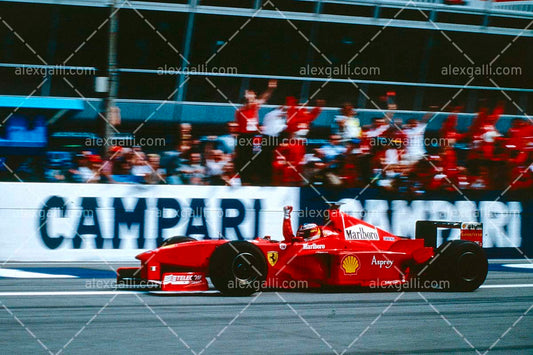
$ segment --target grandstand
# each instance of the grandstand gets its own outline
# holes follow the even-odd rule
[[[395,92],[394,117],[404,122],[411,118],[421,120],[430,110],[434,111],[429,128],[439,130],[451,111],[460,106],[458,130],[467,131],[482,101],[491,110],[500,102],[505,102],[505,110],[498,115],[497,129],[505,134],[513,119],[526,116],[533,102],[531,66],[533,59],[533,8],[531,1],[508,1],[502,2],[471,0],[427,1],[365,0],[215,0],[139,1],[103,0],[0,1],[0,70],[3,79],[0,85],[0,104],[6,130],[13,116],[27,117],[30,123],[17,126],[29,132],[37,122],[47,122],[46,138],[73,132],[110,136],[101,116],[110,117],[106,110],[115,105],[121,110],[117,132],[146,137],[166,137],[166,146],[145,149],[153,152],[172,149],[178,144],[178,124],[191,123],[196,137],[225,133],[222,128],[233,119],[247,88],[262,91],[270,79],[278,79],[278,84],[268,103],[261,108],[260,116],[285,102],[286,97],[297,97],[302,102],[324,99],[325,107],[313,124],[309,137],[320,140],[315,144],[325,144],[339,108],[344,102],[353,102],[363,126],[392,107],[385,96],[387,92]],[[8,159],[15,154],[27,156],[28,150],[16,151],[4,143],[1,154]],[[33,154],[42,154],[50,148],[34,143]],[[42,142],[43,137],[35,137],[34,142]]]

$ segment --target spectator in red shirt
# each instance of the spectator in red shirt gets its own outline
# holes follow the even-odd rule
[[[311,110],[307,109],[304,105],[298,106],[297,100],[293,97],[287,97],[286,101],[287,111],[287,125],[286,132],[290,135],[295,135],[298,137],[306,137],[309,130],[310,125],[319,115],[321,111],[324,104],[324,100],[316,100],[316,106]]]
[[[236,148],[235,168],[239,173],[243,184],[257,183],[262,180],[261,173],[261,165],[265,164],[259,159],[253,159],[255,155],[260,153],[261,149],[260,144],[254,152],[254,137],[260,134],[258,113],[260,108],[270,97],[273,91],[277,86],[277,80],[270,80],[266,91],[258,97],[254,90],[245,90],[244,105],[236,111],[237,134],[238,133]]]
[[[298,106],[297,100],[293,97],[286,97],[287,123],[287,127],[283,135],[289,137],[288,142],[281,143],[274,151],[273,174],[276,181],[284,185],[300,185],[303,179],[302,176],[306,143],[305,139],[309,130],[310,125],[318,116],[324,103],[322,100],[317,100],[315,109],[309,110],[304,106]]]
[[[285,186],[289,184],[288,178],[286,173],[286,169],[288,166],[285,156],[281,153],[280,146],[275,152],[273,156],[272,169],[272,185],[277,186]]]
[[[506,145],[509,159],[507,161],[510,174],[510,182],[514,182],[512,186],[513,189],[517,189],[531,187],[533,175],[530,165],[533,160],[532,158],[533,140],[533,126],[531,123],[520,118],[515,118],[512,123],[511,127],[508,132],[508,137]]]
[[[236,121],[238,125],[237,133],[241,134],[250,134],[259,133],[259,124],[258,113],[260,106],[264,104],[269,99],[277,85],[277,80],[270,80],[266,91],[258,97],[255,91],[246,89],[244,99],[244,105],[236,111]]]
[[[445,138],[446,142],[446,146],[454,146],[459,141],[469,138],[469,134],[459,133],[457,129],[458,115],[463,110],[463,106],[456,106],[451,113],[444,122],[440,132],[440,137]]]
[[[530,142],[533,135],[533,125],[532,125],[520,118],[514,118],[511,125],[507,133],[508,138],[506,146],[511,152],[511,159],[517,156],[519,152],[526,148],[528,142]]]
[[[290,139],[288,143],[286,142],[282,143],[274,152],[275,162],[274,166],[278,180],[281,178],[283,185],[293,185],[291,186],[299,185],[302,181],[302,171],[306,147],[301,140]],[[281,169],[283,172],[279,173]]]

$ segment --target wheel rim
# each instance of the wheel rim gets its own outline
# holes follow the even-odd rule
[[[466,252],[459,256],[457,261],[458,273],[461,278],[466,281],[473,281],[478,278],[481,271],[481,265],[480,258],[475,253],[471,252]]]
[[[255,262],[255,258],[252,254],[248,253],[241,253],[236,256],[233,261],[232,266],[232,271],[234,276],[239,280],[246,281],[250,281],[258,277],[257,272],[255,266],[254,268]]]

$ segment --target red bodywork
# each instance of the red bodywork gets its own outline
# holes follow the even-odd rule
[[[381,287],[393,284],[407,283],[413,275],[413,266],[427,262],[434,254],[434,248],[424,246],[424,240],[398,237],[363,221],[347,215],[333,208],[329,214],[328,223],[321,227],[322,237],[313,241],[305,242],[298,238],[294,238],[290,241],[273,241],[266,238],[260,238],[250,241],[262,251],[267,261],[268,271],[265,286],[275,288],[289,288],[295,286],[295,281],[304,281],[308,289],[326,286],[354,286]],[[226,240],[205,240],[187,242],[162,247],[139,254],[136,258],[142,262],[138,277],[161,284],[163,290],[187,290],[198,291],[208,289],[205,279],[209,274],[209,264],[212,253],[219,246],[229,241]],[[185,282],[180,285],[166,285],[162,282],[168,279],[168,275],[191,275],[195,274],[196,281],[203,280],[192,285]]]

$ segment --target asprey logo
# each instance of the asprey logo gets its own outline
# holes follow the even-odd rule
[[[345,240],[379,240],[379,236],[376,229],[374,228],[359,224],[360,225],[351,226],[345,229]]]
[[[378,260],[375,255],[374,255],[371,262],[371,265],[375,265],[379,266],[380,270],[383,266],[384,267],[387,269],[391,268],[393,264],[393,260]]]
[[[163,285],[182,285],[194,283],[203,281],[202,280],[202,275],[198,274],[172,274],[168,275],[165,275],[164,279],[163,280]]]

